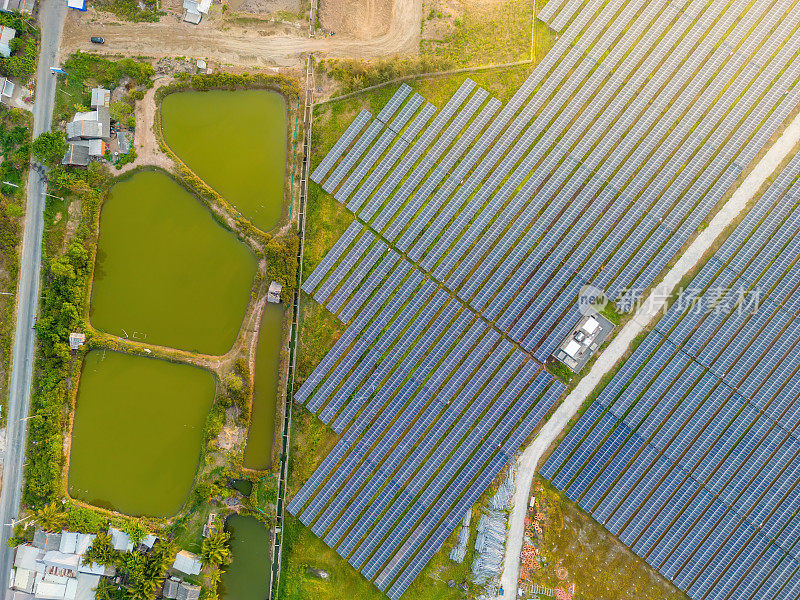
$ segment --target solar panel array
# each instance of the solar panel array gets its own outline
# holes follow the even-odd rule
[[[708,262],[547,461],[542,472],[636,552],[695,599],[783,599],[800,597],[800,439],[797,432],[800,417],[800,154],[793,159],[721,248]]]
[[[554,46],[505,106],[468,78],[439,111],[404,84],[376,118],[361,112],[312,174],[312,178],[355,214],[356,219],[302,286],[347,325],[341,337],[295,395],[343,437],[290,504],[288,509],[393,598],[400,596],[472,503],[564,389],[541,369],[543,363],[580,317],[576,301],[583,285],[593,284],[624,309],[637,297],[630,289],[648,287],[705,219],[799,101],[800,7],[787,0],[649,0],[550,0],[545,17],[561,33]]]

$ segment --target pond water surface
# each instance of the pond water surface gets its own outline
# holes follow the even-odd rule
[[[274,436],[274,429],[278,388],[278,373],[285,308],[283,304],[267,303],[262,318],[256,354],[253,401],[251,418],[244,455],[244,467],[256,470],[265,470],[271,467],[271,459]]]
[[[212,354],[223,354],[231,347],[240,328],[256,269],[256,259],[247,247],[215,221],[210,211],[166,173],[159,171],[143,171],[114,185],[102,209],[100,220],[100,232],[90,311],[91,324],[103,331],[149,343]]]
[[[270,542],[268,531],[260,521],[252,517],[234,514],[227,519],[225,527],[231,534],[231,548],[233,560],[223,575],[220,584],[220,597],[224,600],[265,600],[268,595],[269,546]]]
[[[72,434],[68,486],[71,497],[131,515],[171,516],[179,510],[191,488],[196,471],[202,443],[205,420],[214,396],[215,380],[212,374],[200,368],[103,350],[92,350],[85,357],[79,386]]]
[[[166,143],[195,172],[257,227],[265,231],[276,228],[282,214],[286,159],[286,102],[281,94],[265,90],[181,92],[165,96],[161,107],[162,127]]]

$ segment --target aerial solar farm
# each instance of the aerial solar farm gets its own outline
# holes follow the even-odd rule
[[[574,388],[557,375],[559,349],[579,346],[578,324],[603,316],[580,301],[586,287],[602,290],[602,300],[629,314],[693,242],[794,115],[800,101],[800,5],[789,0],[549,0],[536,16],[558,33],[556,43],[505,105],[468,77],[439,109],[404,83],[378,111],[360,111],[311,173],[311,179],[354,215],[354,220],[316,267],[304,275],[303,290],[341,322],[342,334],[293,396],[341,437],[288,503],[288,511],[392,600],[400,599],[469,510]],[[800,424],[800,237],[800,157],[784,161],[726,238],[697,264],[688,283],[560,440],[537,470],[624,544],[694,600],[799,598]]]

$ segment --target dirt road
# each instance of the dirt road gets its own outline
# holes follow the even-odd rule
[[[412,54],[418,51],[422,7],[420,0],[395,0],[391,21],[387,33],[369,40],[340,36],[308,38],[306,29],[302,28],[295,34],[277,34],[265,36],[255,29],[218,28],[214,25],[200,26],[176,22],[173,17],[165,17],[158,23],[89,22],[86,17],[72,12],[66,20],[61,49],[62,57],[78,50],[120,55],[161,57],[182,56],[205,58],[222,63],[253,67],[292,66],[300,64],[304,53],[314,52],[321,56],[363,58],[380,58],[397,54]],[[89,40],[89,36],[103,36],[107,42],[103,45],[94,45]]]

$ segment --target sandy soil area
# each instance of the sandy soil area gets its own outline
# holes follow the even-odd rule
[[[301,64],[306,53],[314,52],[322,56],[364,58],[381,58],[397,54],[412,54],[418,51],[422,7],[421,0],[395,0],[385,31],[373,24],[375,36],[361,39],[345,32],[310,40],[304,28],[287,28],[282,32],[270,33],[274,28],[264,31],[251,24],[244,28],[222,21],[206,20],[198,26],[178,21],[174,15],[164,16],[159,23],[122,23],[98,13],[71,11],[65,22],[61,52],[65,56],[77,50],[107,54],[156,57],[181,56],[210,59],[219,63],[255,67],[295,66]],[[381,2],[388,3],[392,0],[347,0],[355,3],[369,1],[376,3],[373,9],[375,16],[365,19],[364,23],[377,22],[385,11],[377,6]],[[94,45],[89,40],[90,35],[101,35],[107,42],[103,45]],[[357,27],[362,35],[368,35],[369,26]]]
[[[373,39],[387,34],[392,20],[392,13],[394,2],[390,0],[320,0],[319,7],[320,21],[325,32],[333,32],[337,35],[348,35],[358,39]]]

